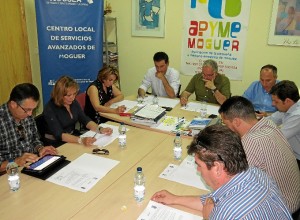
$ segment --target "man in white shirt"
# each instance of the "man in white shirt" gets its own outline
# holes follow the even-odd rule
[[[164,97],[175,98],[178,92],[180,84],[179,73],[176,69],[169,67],[169,60],[168,55],[164,52],[158,52],[154,55],[153,59],[155,67],[150,68],[145,75],[141,85],[138,90],[138,95],[144,97],[147,91],[151,87],[152,89],[152,94],[157,96]]]
[[[287,80],[283,80],[272,87],[270,93],[272,96],[272,104],[279,110],[268,117],[279,126],[282,132],[287,139],[293,150],[298,163],[299,168],[300,170],[300,110],[299,91],[295,83],[291,81]]]

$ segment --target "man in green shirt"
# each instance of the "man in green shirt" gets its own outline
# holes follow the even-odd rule
[[[230,97],[231,94],[230,89],[230,82],[228,78],[224,75],[218,73],[218,67],[217,63],[213,60],[205,60],[202,67],[202,72],[193,76],[193,77],[186,88],[181,94],[180,99],[181,105],[186,105],[188,101],[190,95],[195,92],[197,102],[198,101],[205,101],[209,103],[218,104],[222,104],[226,99]]]

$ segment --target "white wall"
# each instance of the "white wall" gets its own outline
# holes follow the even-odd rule
[[[121,87],[124,94],[127,95],[135,94],[147,69],[153,65],[152,57],[155,52],[159,51],[163,51],[167,52],[170,58],[170,66],[180,70],[182,32],[183,28],[183,0],[166,0],[165,34],[165,38],[135,37],[131,37],[131,0],[108,0],[111,4],[113,12],[111,15],[117,17],[118,23],[119,59],[121,79]],[[299,77],[300,71],[300,47],[271,46],[267,44],[271,17],[273,0],[252,0],[246,49],[245,52],[243,79],[242,81],[231,81],[231,90],[233,95],[240,95],[249,85],[253,81],[258,79],[261,66],[269,63],[277,66],[278,70],[279,80],[288,79],[294,81],[299,87],[300,83]],[[26,15],[30,45],[31,59],[34,80],[38,82],[40,77],[38,56],[37,51],[37,43],[34,7],[34,0],[26,0]],[[191,77],[189,76],[181,75],[182,90],[185,88]]]

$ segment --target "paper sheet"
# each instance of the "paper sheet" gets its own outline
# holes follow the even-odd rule
[[[179,102],[179,99],[173,99],[161,97],[158,97],[158,105],[161,106],[174,108]],[[152,101],[154,96],[153,95],[149,95],[144,98],[144,102],[145,106],[147,104],[152,104]]]
[[[200,103],[192,102],[187,102],[189,103],[185,106],[181,107],[181,109],[189,111],[200,112],[201,103],[200,105]],[[219,115],[218,110],[219,110],[219,106],[211,105],[207,104],[207,112],[208,114],[212,114]]]
[[[102,178],[112,169],[120,162],[118,161],[102,157],[98,155],[94,155],[85,153],[50,177],[47,180],[47,181],[79,191],[84,192],[88,191]]]
[[[193,215],[193,214],[182,211],[150,200],[147,206],[140,216],[139,216],[137,220],[186,220],[201,220],[204,219],[200,216]]]
[[[201,176],[197,171],[195,162],[194,157],[191,156],[187,156],[181,163],[180,165],[169,164],[165,169],[159,176],[161,178],[167,179],[168,180],[173,181],[186,185],[201,189],[210,191],[211,189],[205,183]]]
[[[134,108],[136,105],[137,107],[137,101],[125,100],[122,101],[114,103],[109,107],[112,108],[117,108],[117,107],[122,105],[126,106],[126,111],[124,112],[127,112]]]
[[[109,127],[113,129],[113,133],[110,135],[109,136],[104,134],[100,134],[93,131],[88,131],[82,135],[80,136],[83,137],[92,137],[96,134],[95,138],[98,139],[92,144],[100,147],[104,147],[108,145],[113,142],[116,138],[118,138],[119,133],[118,130],[118,126],[111,125],[107,124],[101,124],[102,127]],[[126,128],[128,132],[128,130],[130,129]]]

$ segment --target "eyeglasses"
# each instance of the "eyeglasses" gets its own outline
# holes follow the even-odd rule
[[[96,148],[94,149],[93,149],[92,153],[95,154],[105,155],[109,155],[109,151],[106,149],[102,149]]]
[[[24,112],[25,113],[28,115],[29,112],[33,112],[35,110],[33,109],[29,109],[31,108],[26,109],[22,107],[18,102],[17,104]]]
[[[26,136],[26,132],[23,126],[20,124],[21,125],[17,125],[16,130],[19,137],[20,142],[21,141],[25,140]]]
[[[210,78],[214,76],[215,74],[216,73],[210,74],[205,74],[202,72],[203,77],[208,78]]]

